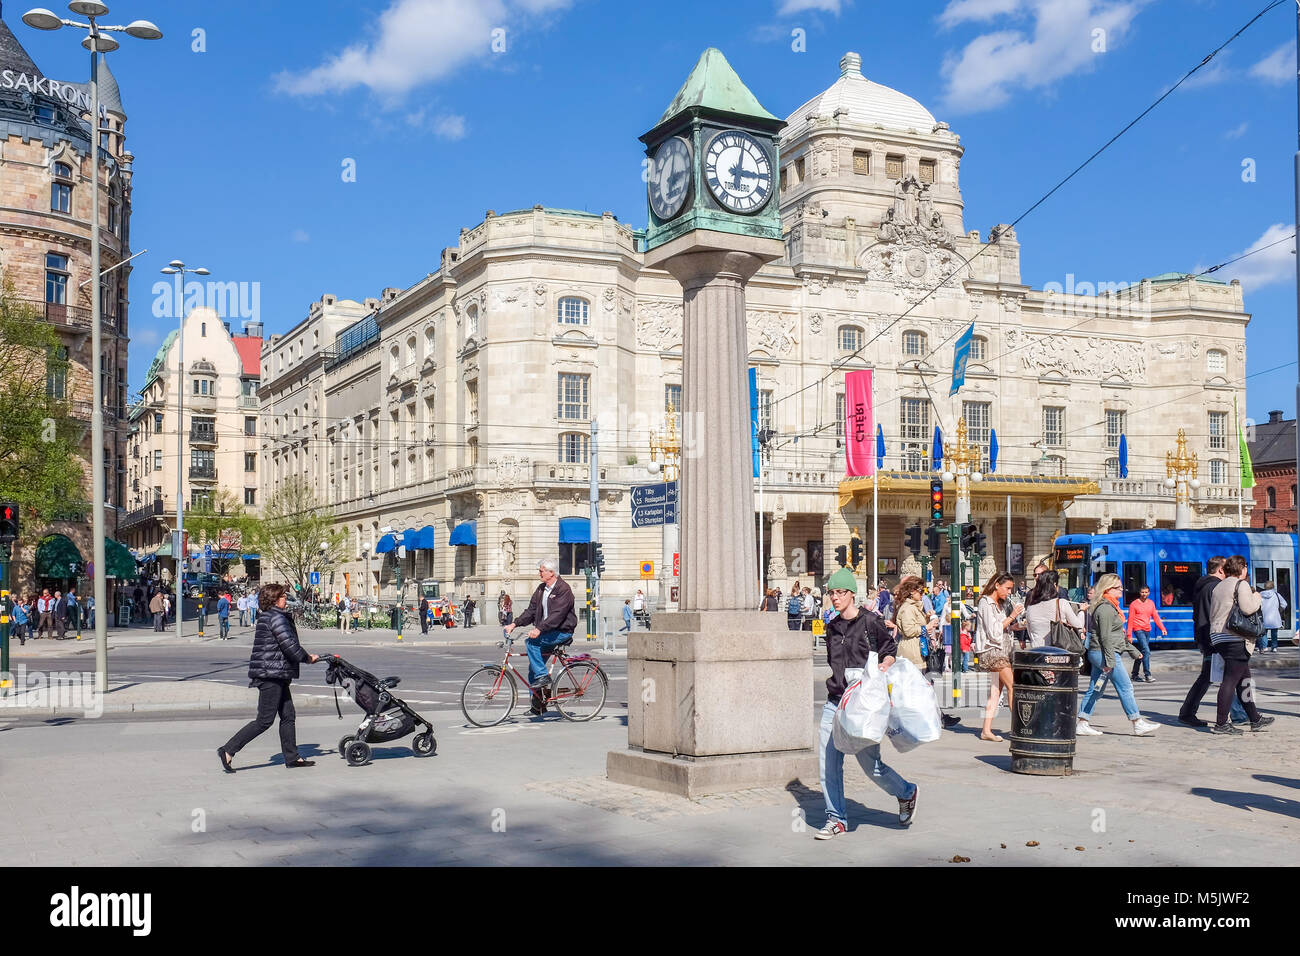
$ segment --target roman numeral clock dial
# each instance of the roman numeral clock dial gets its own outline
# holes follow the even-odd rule
[[[772,189],[772,170],[766,149],[753,137],[746,133],[732,130],[718,133],[710,143],[703,163],[704,174],[710,190],[719,203],[729,210],[739,213],[752,213],[762,208],[770,196]]]
[[[682,138],[674,137],[665,141],[654,154],[648,189],[649,201],[656,216],[662,221],[670,219],[679,212],[688,194],[691,183],[691,155],[689,146]]]

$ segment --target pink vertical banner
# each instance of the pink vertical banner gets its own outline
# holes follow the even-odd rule
[[[876,470],[874,441],[873,386],[873,370],[858,370],[846,373],[845,418],[845,433],[847,452],[847,476],[873,476]]]

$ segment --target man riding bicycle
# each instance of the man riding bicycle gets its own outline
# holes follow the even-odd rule
[[[532,624],[525,641],[529,662],[529,678],[532,705],[529,713],[536,716],[546,712],[545,688],[551,682],[545,663],[547,652],[555,646],[572,639],[577,623],[572,589],[558,576],[558,559],[549,557],[539,562],[538,569],[541,582],[533,594],[526,610],[504,629],[508,635],[518,626]]]

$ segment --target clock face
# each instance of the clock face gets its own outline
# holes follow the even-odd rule
[[[739,213],[754,213],[766,203],[772,191],[772,170],[766,149],[752,135],[731,129],[717,134],[710,143],[704,161],[704,174],[713,195],[726,208]]]
[[[653,159],[648,186],[649,203],[656,216],[661,220],[670,219],[680,211],[688,194],[691,183],[691,159],[690,148],[684,140],[674,136],[661,144]]]

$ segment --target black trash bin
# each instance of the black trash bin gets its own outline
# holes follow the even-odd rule
[[[390,628],[396,631],[398,628],[398,608],[394,605],[390,610]]]
[[[1079,655],[1057,647],[1045,646],[1013,652],[1013,690],[1012,695],[1011,768],[1013,772],[1037,775],[1071,775],[1076,740],[1077,694]]]

